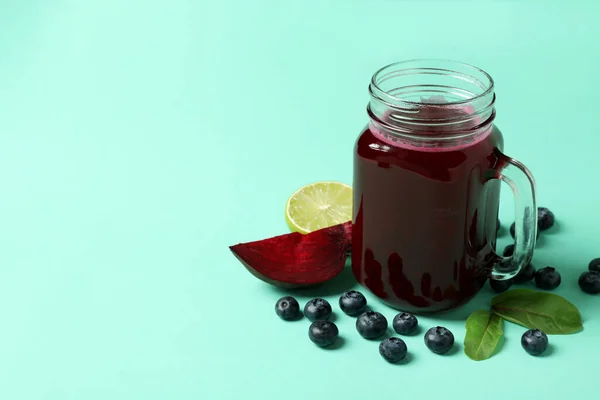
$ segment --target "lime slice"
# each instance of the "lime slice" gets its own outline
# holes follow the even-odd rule
[[[310,184],[302,187],[289,197],[286,206],[286,221],[289,227],[293,231],[303,233],[308,233],[331,226],[346,222],[352,220],[352,188],[344,183],[332,181],[323,181]]]

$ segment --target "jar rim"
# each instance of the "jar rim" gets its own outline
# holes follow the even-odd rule
[[[400,61],[392,63],[384,66],[375,72],[371,79],[370,90],[373,95],[390,104],[400,105],[405,104],[408,106],[425,105],[430,106],[449,106],[462,105],[476,101],[490,95],[494,90],[494,80],[487,72],[480,68],[467,63],[447,59],[425,58]],[[397,72],[406,71],[406,74],[426,73],[446,75],[452,75],[473,84],[481,89],[481,92],[458,100],[452,100],[442,103],[424,100],[416,101],[404,99],[389,93],[389,91],[381,88],[382,83],[391,77],[397,76]]]

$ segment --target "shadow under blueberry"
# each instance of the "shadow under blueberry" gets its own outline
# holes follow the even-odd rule
[[[292,323],[302,321],[306,319],[306,318],[302,312],[302,309],[300,313],[296,318],[293,319],[285,320],[286,323]]]
[[[540,355],[534,357],[538,357],[543,358],[552,356],[556,351],[556,346],[549,342],[548,347],[545,352]]]
[[[546,230],[540,232],[540,237],[546,234],[552,235],[557,234],[561,231],[561,224],[559,221],[555,221],[553,226],[550,228]]]
[[[415,357],[413,353],[409,352],[408,352],[405,357],[401,360],[395,363],[389,363],[392,365],[404,365],[409,363],[413,361]]]
[[[348,316],[356,319],[361,315],[367,312],[377,311],[372,308],[371,304],[367,304],[364,309],[363,311],[356,315],[350,316]]]
[[[378,341],[380,342],[392,337],[396,336],[394,331],[390,328],[388,328],[383,335],[380,336],[375,338],[369,339],[364,338],[366,339],[364,340],[373,341]]]
[[[544,247],[546,243],[545,232],[544,233],[540,233],[539,237],[536,240],[535,248],[538,249],[538,248],[542,248]]]
[[[329,317],[327,319],[328,321],[333,322],[335,323],[338,319],[338,316],[336,312],[334,310]]]
[[[396,337],[402,339],[412,337],[420,336],[424,334],[424,330],[422,326],[418,324],[414,331],[408,334],[399,334],[395,332],[393,328],[390,323],[390,327],[386,330],[386,332],[381,338],[381,340],[388,339],[386,338],[392,337]]]
[[[552,236],[558,234],[561,230],[559,222],[555,222],[555,224],[550,228],[546,230],[542,231],[538,231],[539,233],[538,237],[536,241],[536,249],[545,247],[547,243],[547,239],[546,236]]]
[[[447,352],[443,354],[439,354],[439,355],[444,356],[452,356],[458,353],[460,349],[458,344],[456,342],[451,349]]]
[[[413,337],[422,335],[425,333],[423,327],[419,325],[418,324],[414,331],[408,334],[404,334],[400,335],[398,334],[399,337]]]
[[[339,336],[333,344],[329,346],[325,347],[321,347],[321,349],[329,351],[339,349],[345,345],[346,340],[343,336]]]

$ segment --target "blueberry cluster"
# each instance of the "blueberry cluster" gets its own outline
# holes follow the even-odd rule
[[[329,319],[333,312],[331,305],[326,299],[316,298],[307,302],[302,312],[298,302],[293,296],[286,296],[279,299],[275,306],[276,314],[285,321],[300,320],[304,315],[311,323],[308,334],[310,340],[319,347],[327,347],[333,345],[339,337],[339,330],[336,324]],[[356,317],[356,330],[361,337],[370,340],[380,339],[385,335],[388,329],[388,319],[382,314],[375,311],[367,310],[367,300],[363,294],[354,290],[343,293],[339,299],[339,307],[346,315]],[[424,336],[424,342],[427,348],[437,354],[446,354],[454,345],[454,336],[447,328],[436,326],[428,330]],[[408,353],[407,345],[404,340],[398,337],[388,337],[380,341],[379,352],[382,358],[391,363],[397,363],[405,359]],[[418,320],[412,313],[402,312],[396,315],[392,321],[392,328],[399,335],[412,335],[416,333],[418,326]]]
[[[304,316],[311,321],[308,334],[310,340],[319,347],[327,347],[333,345],[339,337],[339,330],[336,324],[329,319],[333,312],[331,305],[326,299],[316,298],[307,302],[302,313],[297,300],[291,296],[286,296],[279,299],[275,306],[276,314],[282,319],[288,321],[299,320]],[[370,340],[380,339],[385,335],[388,329],[388,321],[384,315],[375,311],[366,311],[367,301],[364,295],[357,291],[351,291],[343,294],[339,300],[340,309],[349,316],[358,316],[356,320],[356,330],[361,337]],[[453,333],[445,327],[435,326],[427,330],[424,335],[424,344],[432,352],[436,354],[446,354],[454,347],[455,339]],[[379,352],[382,358],[391,363],[398,363],[405,359],[408,354],[408,349],[405,341],[399,337],[387,337],[380,341]],[[522,334],[521,343],[524,350],[531,355],[540,355],[548,349],[548,336],[543,332],[536,329],[531,329]],[[406,312],[400,312],[392,319],[392,328],[397,335],[404,336],[414,335],[418,328],[418,320],[413,314]],[[600,275],[600,258],[590,265],[590,272]]]
[[[600,258],[595,258],[589,263],[588,267],[588,271],[583,272],[580,276],[578,282],[580,287],[583,292],[590,294],[600,294]]]
[[[533,281],[538,288],[545,290],[555,290],[562,282],[561,274],[554,267],[548,266],[543,268],[537,269],[529,262],[513,279],[499,281],[497,280],[490,280],[490,286],[495,292],[500,293],[506,291],[514,284],[524,284]],[[547,230],[553,227],[555,223],[555,216],[553,212],[545,207],[538,207],[538,222],[537,237],[542,232]],[[508,257],[513,255],[514,251],[514,243],[505,247],[503,251],[503,256]],[[515,222],[510,227],[510,233],[513,238],[515,237]]]
[[[490,280],[490,286],[495,292],[500,293],[506,291],[514,284],[524,284],[533,280],[537,287],[544,290],[555,290],[562,282],[561,274],[554,268],[550,266],[536,270],[530,262],[513,278],[509,280]],[[582,291],[589,294],[600,294],[600,257],[594,259],[589,263],[588,270],[583,272],[579,278],[578,283]],[[553,227],[555,223],[555,216],[553,212],[545,207],[538,207],[538,238],[540,233]],[[514,244],[506,246],[502,253],[506,257],[513,255],[514,250]],[[515,237],[515,222],[510,227],[510,233],[513,238]],[[500,224],[499,219],[497,223],[499,230]]]

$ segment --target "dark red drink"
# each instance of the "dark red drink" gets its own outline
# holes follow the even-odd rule
[[[402,310],[421,313],[447,310],[465,303],[477,293],[501,258],[495,252],[500,186],[500,172],[506,157],[502,154],[503,142],[500,131],[492,124],[494,116],[493,108],[485,113],[477,111],[483,106],[454,102],[436,97],[436,105],[421,97],[422,103],[407,103],[409,108],[389,107],[389,102],[370,105],[371,122],[356,141],[354,167],[354,221],[352,251],[353,270],[357,280],[387,304]],[[527,231],[525,241],[521,241],[521,258],[507,267],[500,279],[514,275],[531,254],[530,215],[520,221],[528,226],[520,233]]]

